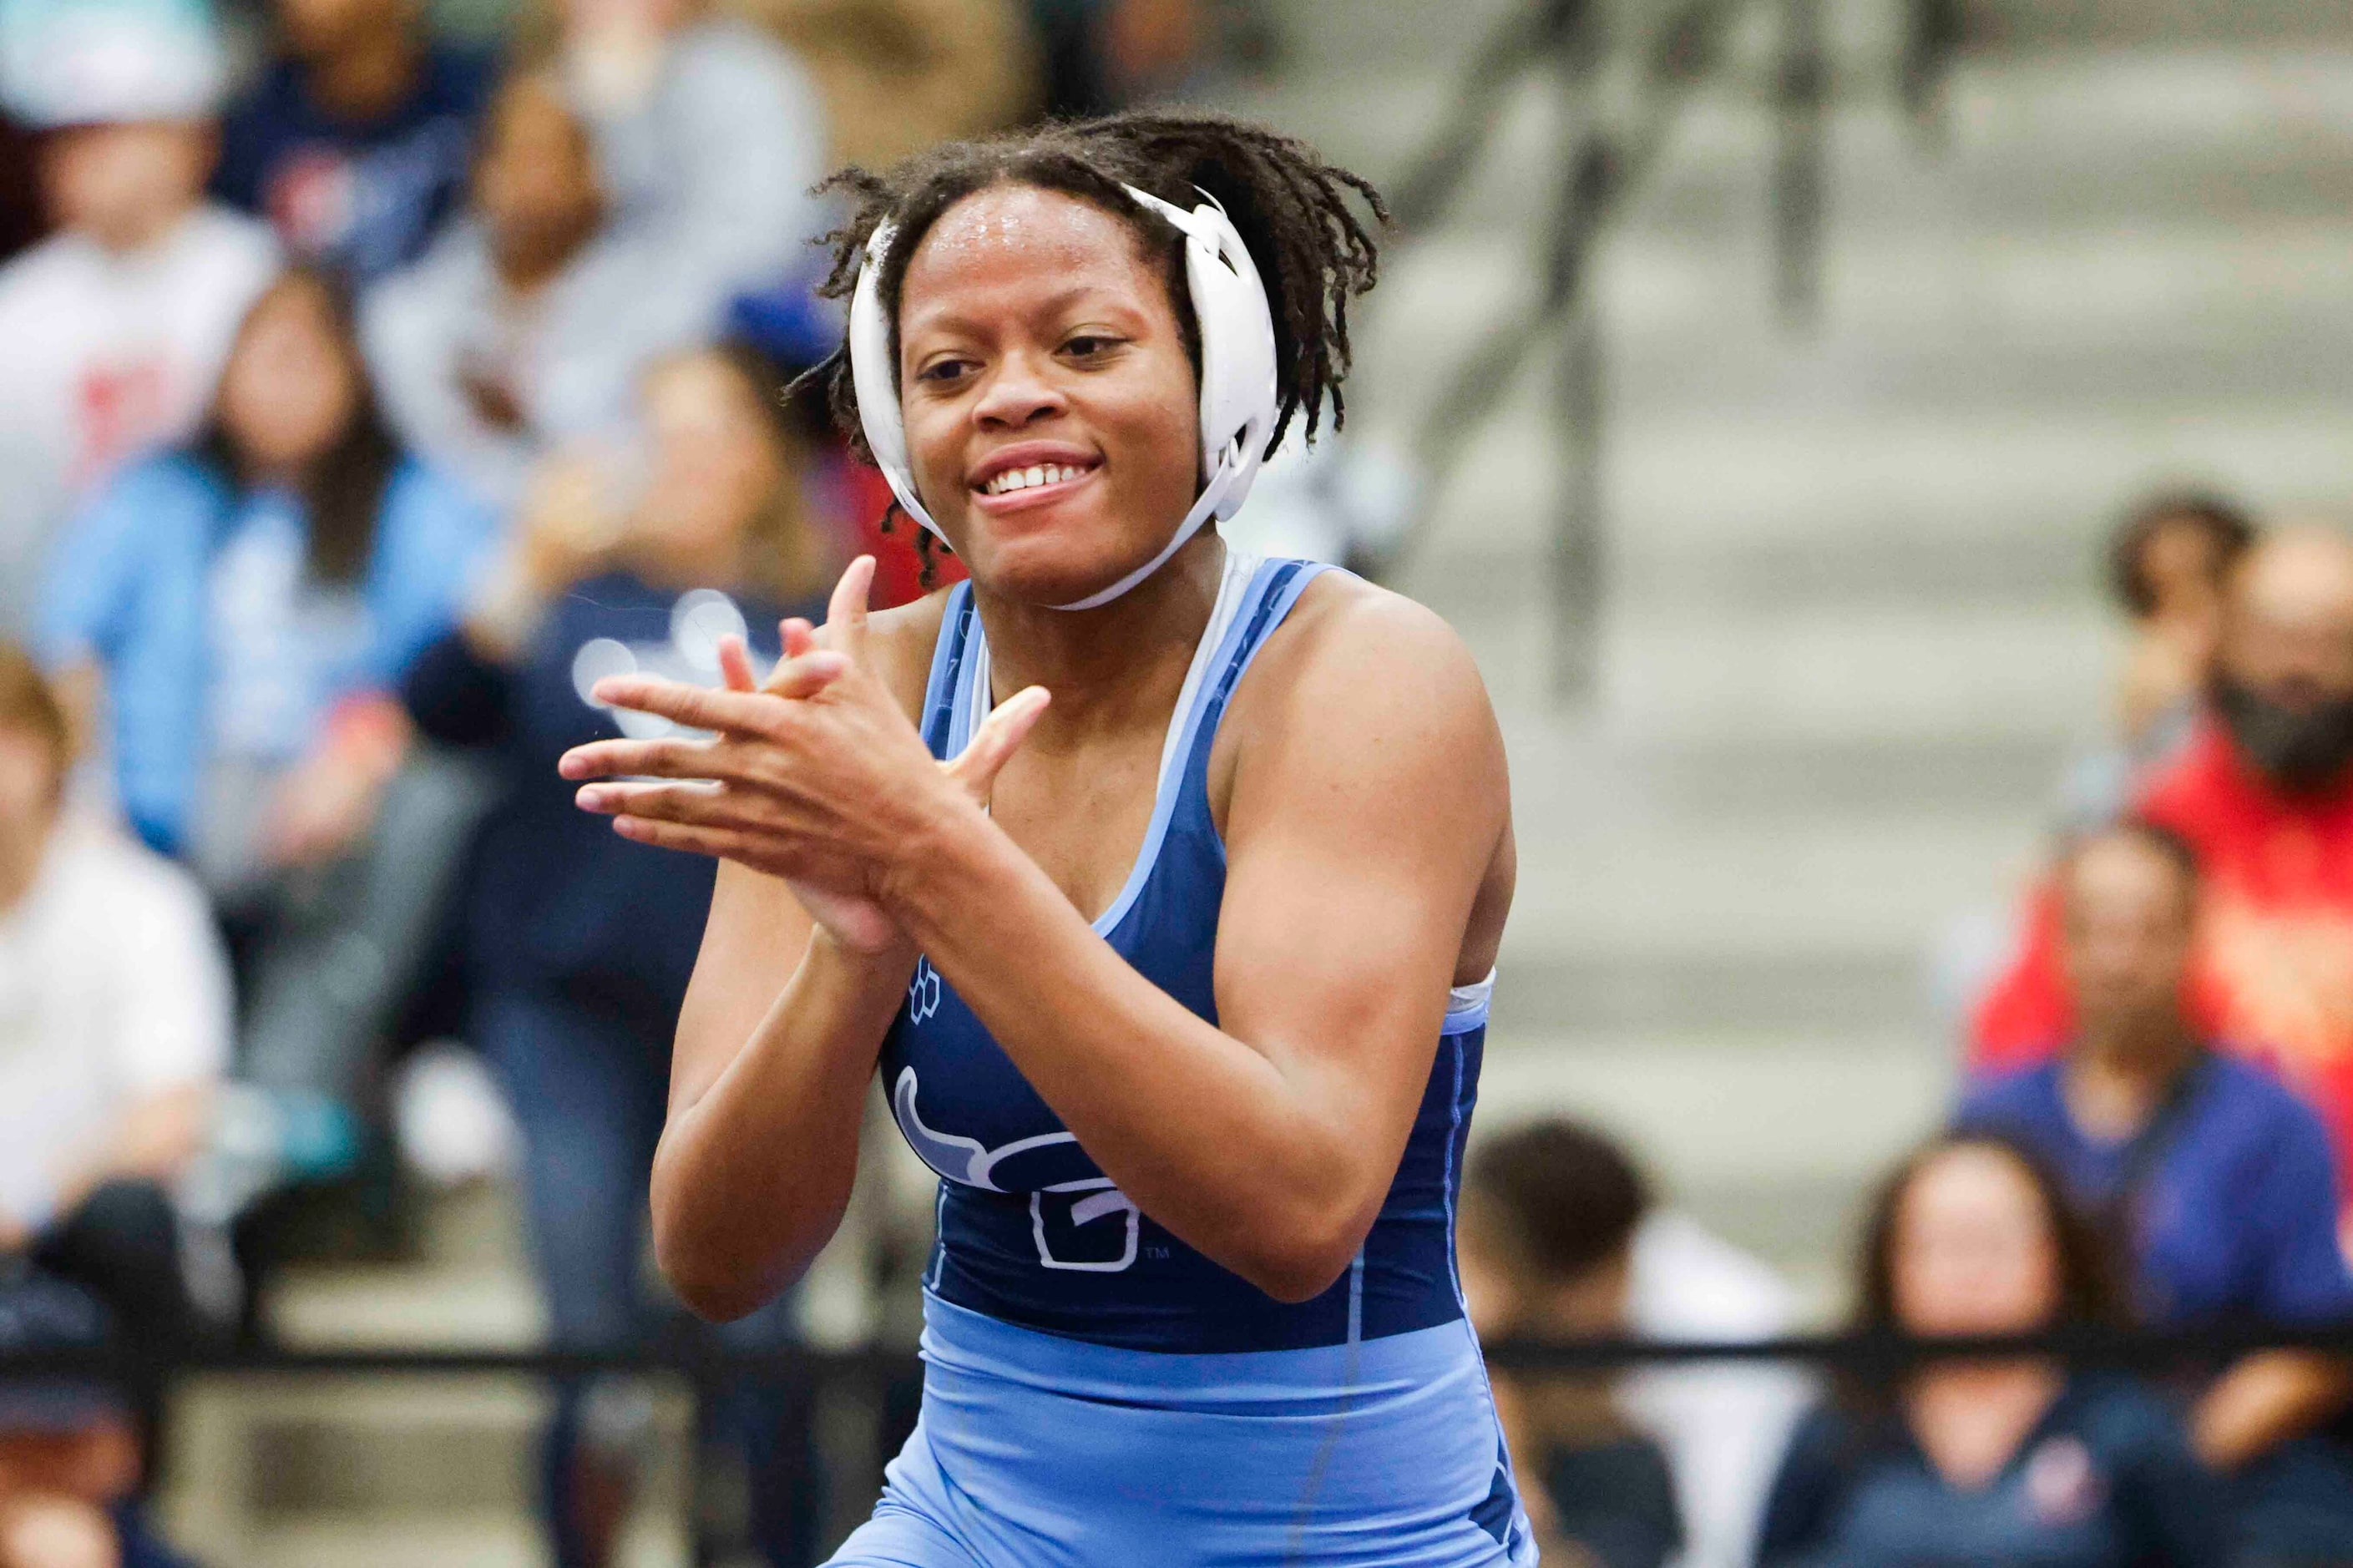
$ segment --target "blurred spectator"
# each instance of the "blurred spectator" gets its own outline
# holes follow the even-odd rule
[[[554,77],[533,72],[502,85],[490,111],[473,181],[473,221],[450,230],[419,265],[385,282],[367,301],[364,333],[392,422],[414,449],[463,479],[502,513],[518,502],[532,462],[551,448],[593,438],[616,439],[628,426],[635,379],[656,355],[702,339],[722,301],[677,289],[655,233],[614,219],[590,137]]]
[[[1461,1215],[1461,1268],[1467,1305],[1482,1338],[1637,1335],[1661,1339],[1742,1340],[1767,1337],[1788,1327],[1788,1292],[1771,1272],[1675,1212],[1657,1207],[1641,1173],[1611,1141],[1576,1123],[1545,1121],[1486,1142],[1470,1163]],[[1732,1568],[1747,1562],[1767,1485],[1790,1427],[1810,1395],[1805,1378],[1782,1369],[1709,1366],[1640,1369],[1606,1385],[1577,1380],[1498,1379],[1498,1393],[1531,1498],[1541,1532],[1577,1541],[1605,1563],[1669,1560],[1694,1568]]]
[[[776,37],[739,17],[723,15],[705,0],[552,0],[558,68],[567,90],[591,128],[616,212],[623,223],[660,232],[667,289],[706,300],[762,289],[812,270],[806,243],[830,225],[810,188],[828,172],[828,137],[822,101],[807,69]]]
[[[2179,833],[2195,850],[2206,887],[2189,996],[2190,1015],[2201,1036],[2239,1050],[2271,1054],[2286,1081],[2314,1102],[2332,1133],[2341,1178],[2353,1156],[2353,542],[2330,528],[2301,527],[2267,533],[2233,569],[2225,600],[2219,658],[2207,710],[2180,755],[2148,779],[2133,803],[2134,814]],[[1989,1070],[2044,1058],[2079,1031],[2059,959],[2059,907],[2046,886],[2030,910],[2023,951],[1980,1005],[1973,1024],[1974,1066]]]
[[[2204,1568],[2226,1562],[2221,1497],[2163,1405],[2131,1381],[2030,1360],[1930,1362],[1890,1387],[1856,1384],[1808,1416],[1792,1439],[1767,1507],[1757,1558],[1766,1568],[1862,1568],[1926,1563],[2037,1564],[2037,1568]],[[1905,1162],[1883,1188],[1867,1222],[1854,1326],[1863,1331],[1961,1335],[2019,1332],[2108,1321],[2117,1307],[2098,1237],[2071,1213],[2055,1182],[2020,1150],[1996,1140],[1967,1135],[1941,1140]]]
[[[568,747],[648,721],[593,706],[586,695],[596,678],[641,667],[702,683],[716,681],[719,639],[746,636],[773,659],[782,615],[820,616],[832,563],[808,516],[798,438],[786,427],[775,374],[743,350],[692,352],[659,363],[643,383],[651,468],[626,517],[609,510],[619,487],[593,458],[557,458],[536,484],[508,563],[462,625],[419,658],[404,688],[416,721],[428,735],[494,755],[503,791],[473,864],[464,929],[474,1003],[470,1036],[501,1070],[522,1131],[534,1255],[559,1346],[604,1349],[639,1342],[659,1321],[641,1268],[650,1167],[667,1102],[670,1041],[697,952],[713,878],[711,862],[630,844],[577,808],[555,763]],[[602,1562],[609,1546],[596,1521],[618,1519],[595,1500],[627,1479],[620,1454],[580,1450],[578,1391],[565,1401],[551,1448],[554,1539],[560,1564]],[[803,1456],[768,1433],[754,1471],[754,1527],[767,1562],[805,1562],[809,1546]],[[788,1301],[727,1331],[735,1340],[776,1342],[791,1322]],[[734,1420],[785,1423],[771,1399],[735,1414]]]
[[[40,132],[36,159],[56,233],[0,268],[0,332],[8,373],[0,378],[0,634],[27,626],[41,563],[62,521],[126,460],[152,445],[185,438],[200,417],[238,319],[275,269],[275,248],[265,227],[201,200],[214,147],[210,119],[222,69],[214,39],[187,24],[102,6],[26,8],[34,20],[0,28],[0,78],[11,111]]]
[[[494,83],[492,61],[429,38],[420,0],[275,0],[279,53],[252,89],[226,112],[213,189],[220,198],[271,222],[290,253],[369,281],[417,258],[461,202],[475,127]]]
[[[153,1531],[134,1494],[141,1470],[136,1439],[119,1420],[36,1418],[31,1424],[0,1419],[0,1563],[9,1568],[189,1568],[186,1560],[166,1547]]]
[[[1029,118],[1039,102],[1037,51],[1021,0],[736,0],[735,10],[776,35],[806,66],[820,90],[828,134],[827,163],[881,169],[935,142],[1006,129]]]
[[[200,1142],[210,1094],[228,1058],[232,1011],[226,964],[201,894],[177,868],[94,825],[64,819],[61,804],[69,750],[64,711],[26,654],[0,642],[0,1250],[87,1288],[142,1345],[168,1344],[189,1329],[190,1311],[165,1193]]]
[[[1212,19],[1201,0],[1029,0],[1032,22],[1042,47],[1045,79],[1042,112],[1050,117],[1077,118],[1107,113],[1176,86],[1202,53]]]
[[[142,462],[114,481],[67,535],[43,607],[46,658],[103,687],[116,784],[125,814],[149,843],[191,861],[241,940],[246,977],[242,1072],[265,1086],[349,1101],[406,984],[435,918],[469,805],[444,765],[416,754],[392,683],[409,658],[448,625],[491,534],[487,521],[448,484],[400,451],[375,412],[340,292],[325,276],[299,268],[269,288],[239,328],[207,425],[191,446]]]
[[[193,1314],[181,1270],[174,1215],[165,1195],[198,1144],[212,1088],[227,1059],[231,1025],[227,970],[200,894],[176,868],[92,824],[69,820],[61,805],[69,751],[65,712],[28,656],[0,641],[0,1346],[46,1350],[100,1342],[110,1331],[136,1347],[165,1349],[191,1332]],[[0,1563],[47,1568],[94,1563],[168,1564],[129,1500],[141,1473],[138,1437],[114,1394],[81,1384],[15,1381],[0,1386]]]
[[[2061,867],[2062,959],[2078,1027],[2063,1056],[1979,1087],[1963,1104],[1959,1124],[2014,1137],[2051,1165],[2080,1209],[2114,1230],[2136,1267],[2142,1313],[2159,1324],[2263,1323],[2300,1326],[2353,1321],[2353,1279],[2337,1246],[2335,1189],[2327,1135],[2314,1112],[2260,1068],[2216,1053],[2184,1016],[2182,1003],[2199,887],[2190,848],[2168,830],[2129,823],[2088,838]],[[2234,1478],[2248,1562],[2353,1562],[2353,1455],[2316,1429],[2343,1408],[2353,1387],[2339,1363],[2304,1352],[2272,1352],[2245,1358],[2215,1380],[2195,1405],[2190,1430],[2201,1459]]]
[[[2138,504],[2119,524],[2109,542],[2107,566],[2114,596],[2131,622],[2132,636],[2119,685],[2115,734],[2107,747],[2072,764],[2063,788],[2062,824],[2072,832],[2112,822],[2128,805],[2137,782],[2180,750],[2193,731],[2211,682],[2221,627],[2223,593],[2232,568],[2255,538],[2255,527],[2244,512],[2221,497],[2193,492],[2160,495]]]

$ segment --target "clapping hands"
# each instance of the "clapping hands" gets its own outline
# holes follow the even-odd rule
[[[996,778],[1048,705],[1046,689],[1031,686],[997,707],[956,759],[937,763],[873,667],[868,646],[867,602],[875,563],[863,555],[850,564],[835,589],[822,632],[797,617],[782,623],[783,658],[764,682],[756,679],[740,638],[722,644],[722,685],[712,689],[642,675],[608,678],[593,689],[596,701],[664,717],[712,738],[596,742],[574,749],[561,760],[562,776],[586,782],[576,796],[581,808],[612,816],[617,833],[638,842],[728,859],[786,880],[812,918],[843,946],[866,954],[891,952],[906,940],[881,895],[889,870],[943,821],[987,802]]]

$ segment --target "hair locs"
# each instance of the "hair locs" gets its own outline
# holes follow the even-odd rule
[[[1367,181],[1326,163],[1304,142],[1243,121],[1212,114],[1150,112],[1059,123],[993,138],[945,143],[913,155],[884,174],[846,168],[819,186],[856,204],[849,222],[822,239],[833,258],[820,294],[839,300],[852,293],[874,229],[888,221],[896,232],[877,279],[878,295],[895,330],[907,261],[932,224],[963,197],[995,184],[1027,184],[1091,201],[1167,251],[1173,299],[1198,369],[1198,350],[1177,232],[1166,220],[1142,209],[1119,188],[1130,184],[1188,209],[1206,193],[1227,209],[1267,288],[1276,342],[1277,417],[1268,440],[1270,455],[1299,414],[1312,440],[1328,400],[1332,428],[1345,422],[1342,385],[1350,365],[1347,303],[1374,286],[1377,271],[1377,230],[1389,221],[1386,205]],[[822,383],[837,425],[860,456],[868,457],[845,342],[806,377]],[[1369,213],[1370,224],[1359,216],[1352,196]]]

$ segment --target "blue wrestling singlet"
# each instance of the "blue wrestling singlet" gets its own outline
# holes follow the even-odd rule
[[[1454,993],[1413,1131],[1385,1205],[1346,1274],[1317,1299],[1284,1305],[1192,1249],[1137,1210],[1089,1158],[942,976],[923,963],[882,1047],[882,1075],[901,1131],[940,1176],[938,1242],[925,1281],[925,1388],[919,1426],[891,1468],[878,1510],[832,1561],[839,1568],[1015,1568],[1111,1563],[1119,1568],[1371,1564],[1441,1568],[1532,1563],[1535,1556],[1453,1269],[1453,1206],[1483,1046],[1489,984]],[[1256,653],[1323,566],[1258,559],[1229,551],[1219,595],[1171,719],[1150,826],[1124,888],[1093,927],[1135,968],[1204,1018],[1217,1020],[1211,974],[1226,862],[1207,793],[1208,759],[1225,708]],[[963,749],[991,703],[988,648],[965,584],[948,601],[923,712],[925,742],[943,759]]]

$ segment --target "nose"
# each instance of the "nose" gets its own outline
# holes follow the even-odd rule
[[[1065,411],[1068,404],[1047,366],[1031,354],[1018,352],[1004,358],[975,406],[975,418],[987,429],[1020,429]]]

